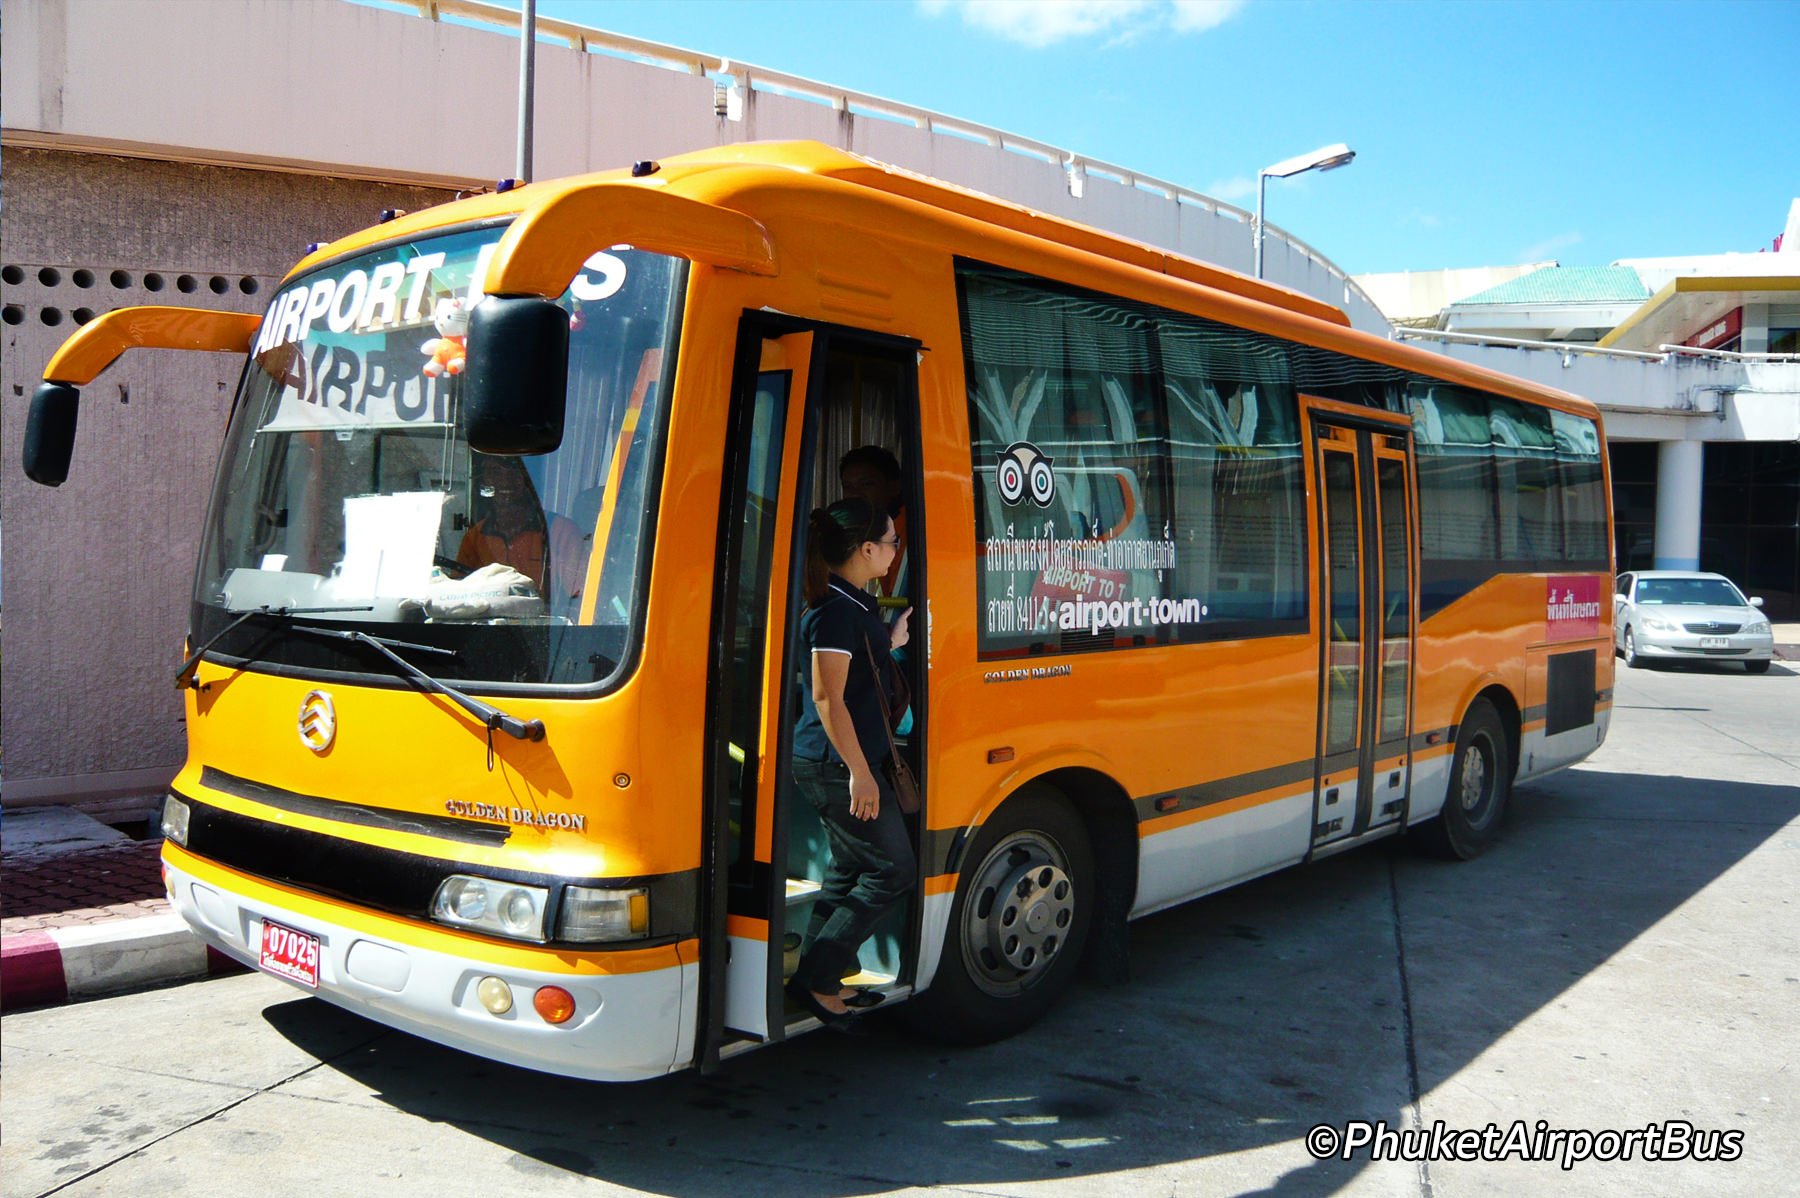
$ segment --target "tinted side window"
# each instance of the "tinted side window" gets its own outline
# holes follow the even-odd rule
[[[1414,426],[1420,514],[1421,607],[1426,616],[1473,589],[1494,573],[1499,556],[1499,523],[1495,506],[1497,486],[1485,396],[1446,384],[1419,382],[1408,387]]]
[[[1422,605],[1426,614],[1439,610],[1497,573],[1607,568],[1606,498],[1599,432],[1592,420],[1433,380],[1417,379],[1408,386],[1408,404],[1413,416],[1420,496]]]
[[[1557,411],[1550,412],[1561,492],[1564,529],[1564,561],[1596,569],[1608,557],[1607,498],[1602,456],[1604,452],[1598,427],[1590,419]]]
[[[997,268],[962,262],[957,267],[971,418],[978,549],[979,645],[983,657],[1065,652],[1301,631],[1306,617],[1304,485],[1300,469],[1297,405],[1282,343],[1162,309],[1072,288]]]

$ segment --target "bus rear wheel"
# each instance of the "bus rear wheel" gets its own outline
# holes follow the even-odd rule
[[[929,990],[901,1009],[915,1028],[936,1039],[965,1044],[987,1043],[1018,1033],[1042,1017],[1072,980],[1093,916],[1096,893],[1092,852],[1084,825],[1065,799],[1052,791],[1037,790],[1017,795],[983,826],[961,872],[939,968]]]
[[[1449,859],[1467,860],[1479,855],[1491,844],[1509,803],[1512,775],[1509,741],[1501,719],[1490,702],[1477,698],[1458,727],[1448,792],[1441,813],[1419,829],[1421,844],[1431,854]]]

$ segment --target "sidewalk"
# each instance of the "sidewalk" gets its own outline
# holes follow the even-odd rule
[[[1782,661],[1800,661],[1800,623],[1771,623],[1775,644],[1775,659]]]
[[[208,949],[171,910],[160,876],[161,839],[138,841],[83,814],[63,807],[6,809],[0,820],[0,1009],[9,1010],[107,994],[238,969],[236,964]]]

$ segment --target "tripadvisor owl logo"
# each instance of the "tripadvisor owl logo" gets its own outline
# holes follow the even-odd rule
[[[1028,497],[1039,508],[1048,508],[1055,497],[1055,477],[1052,469],[1053,459],[1045,455],[1032,443],[1020,441],[1012,444],[999,454],[996,476],[1000,497],[1009,506],[1021,505]]]

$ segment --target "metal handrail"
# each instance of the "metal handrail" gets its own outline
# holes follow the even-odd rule
[[[1800,354],[1757,354],[1664,344],[1658,348],[1666,354],[1711,358],[1729,361],[1755,363],[1800,363]]]
[[[1667,360],[1667,353],[1621,350],[1568,342],[1551,342],[1440,330],[1429,330],[1395,327],[1390,335],[1394,339],[1432,339],[1473,344],[1488,344],[1513,348],[1538,349],[1550,350],[1564,354],[1578,354],[1647,360],[1660,362]]]
[[[607,53],[729,82],[734,86],[817,102],[839,111],[897,121],[934,133],[964,138],[1060,166],[1070,177],[1071,193],[1080,196],[1078,178],[1097,177],[1250,225],[1253,213],[1180,185],[1045,142],[868,93],[806,79],[785,72],[541,16],[536,23],[539,35],[553,37],[584,53]],[[411,9],[427,19],[457,18],[517,33],[519,12],[476,0],[385,0],[387,4]],[[1349,274],[1307,243],[1271,223],[1266,229],[1379,311],[1379,307]]]

